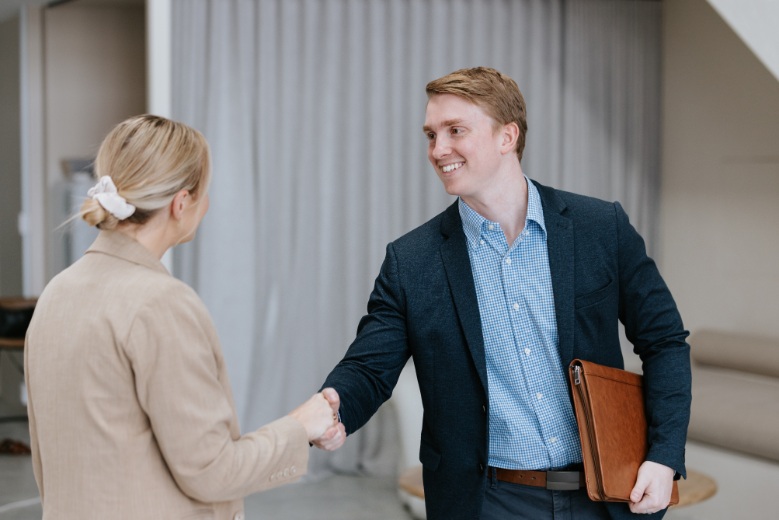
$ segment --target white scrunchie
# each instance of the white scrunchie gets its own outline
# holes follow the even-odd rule
[[[135,206],[127,203],[126,199],[119,195],[115,185],[109,176],[102,176],[96,185],[88,190],[87,195],[98,202],[103,208],[119,220],[123,220],[131,216],[135,211]]]

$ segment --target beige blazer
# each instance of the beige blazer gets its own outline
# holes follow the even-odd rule
[[[140,244],[122,233],[103,231],[83,257],[52,280],[39,299],[26,338],[25,371],[34,473],[42,499],[44,519],[243,519],[243,496],[298,479],[307,469],[309,445],[304,427],[288,416],[241,437],[221,349],[214,326],[202,301],[190,287],[170,275],[159,261]]]

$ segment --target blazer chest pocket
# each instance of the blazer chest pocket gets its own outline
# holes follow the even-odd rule
[[[575,298],[575,309],[578,310],[597,304],[608,298],[614,286],[614,281],[610,280],[604,287]]]

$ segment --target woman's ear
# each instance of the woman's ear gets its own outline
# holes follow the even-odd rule
[[[170,206],[171,217],[177,220],[181,219],[184,213],[184,212],[192,201],[192,197],[188,190],[183,189],[176,193],[176,194],[172,200]]]

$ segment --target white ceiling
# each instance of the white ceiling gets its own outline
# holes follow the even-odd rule
[[[779,33],[776,28],[779,24],[779,3],[775,0],[753,0],[746,2],[735,0],[708,0],[709,2],[747,46],[773,74],[779,80]]]

